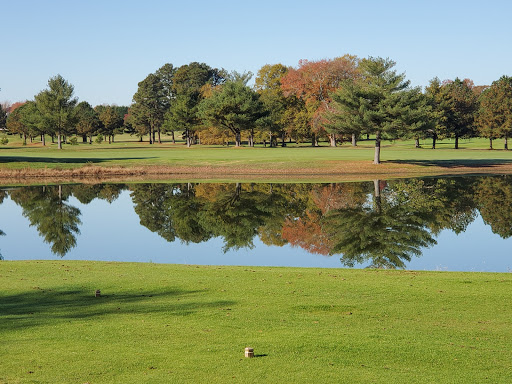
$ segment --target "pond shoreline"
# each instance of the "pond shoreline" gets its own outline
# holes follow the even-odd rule
[[[421,165],[389,161],[376,165],[368,161],[329,161],[310,167],[286,167],[282,164],[266,167],[260,165],[222,166],[211,165],[183,166],[107,166],[87,165],[75,168],[0,168],[0,181],[4,184],[20,183],[24,184],[37,182],[70,182],[93,183],[121,181],[169,181],[173,180],[246,181],[323,181],[327,182],[340,181],[360,181],[380,179],[390,179],[416,177],[459,176],[499,174],[512,174],[512,164],[506,163],[497,164],[466,161],[462,162],[454,161],[437,165]]]

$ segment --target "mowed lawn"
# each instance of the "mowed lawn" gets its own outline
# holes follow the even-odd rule
[[[62,261],[0,261],[0,383],[342,383],[512,383],[512,308],[509,304],[512,287],[512,274],[425,272],[370,270],[201,266]],[[244,358],[244,347],[253,347],[256,358]],[[101,289],[102,297],[93,297],[96,289]]]
[[[298,169],[327,170],[338,162],[360,162],[372,163],[375,143],[371,140],[360,141],[358,147],[354,148],[348,143],[333,149],[323,142],[320,148],[314,148],[306,144],[291,144],[284,148],[265,148],[259,144],[256,148],[243,147],[209,146],[197,145],[187,149],[182,143],[172,144],[166,136],[164,143],[150,145],[146,142],[141,143],[128,135],[119,135],[115,143],[64,145],[64,149],[60,150],[48,140],[48,144],[45,148],[38,142],[22,146],[18,137],[9,136],[9,144],[0,146],[0,168],[18,169],[23,168],[75,168],[89,164],[109,166],[184,166],[189,167],[212,166],[223,166],[266,169],[277,171],[289,169]],[[447,140],[438,143],[436,150],[430,149],[431,142],[422,142],[423,148],[416,149],[412,140],[404,141],[384,142],[382,148],[382,161],[398,166],[409,164],[425,167],[434,165],[443,167],[455,164],[463,165],[467,164],[487,166],[495,164],[507,164],[512,162],[512,151],[498,150],[488,151],[488,141],[483,139],[461,140],[459,151],[453,149],[453,141]],[[502,148],[504,144],[496,140],[494,148]]]

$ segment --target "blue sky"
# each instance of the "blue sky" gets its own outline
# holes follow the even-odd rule
[[[431,78],[472,78],[476,84],[489,84],[503,75],[512,75],[512,24],[509,20],[512,9],[512,1],[424,1],[420,0],[398,1],[263,0],[255,1],[166,1],[150,0],[140,1],[94,0],[14,1],[0,0],[0,35],[2,39],[0,58],[0,102],[30,99],[45,87],[50,76],[60,74],[75,86],[75,95],[95,105],[104,103],[126,105],[130,103],[139,81],[167,62],[179,66],[195,60],[230,70],[257,72],[264,64],[281,63],[295,67],[300,59],[315,60],[334,57],[349,53],[362,57],[375,56],[389,57],[397,62],[397,67],[416,86],[425,86]]]

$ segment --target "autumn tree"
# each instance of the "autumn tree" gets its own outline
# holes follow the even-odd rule
[[[480,135],[489,139],[490,143],[490,147],[492,150],[492,140],[503,137],[505,141],[504,149],[508,149],[508,139],[512,134],[512,77],[507,76],[503,76],[498,80],[493,82],[491,86],[482,92],[480,96],[480,103],[477,115],[476,122],[477,128]]]
[[[325,122],[323,115],[330,102],[330,93],[339,88],[343,81],[349,79],[355,79],[358,75],[358,57],[348,54],[333,59],[316,61],[300,60],[297,69],[291,68],[281,79],[282,88],[285,96],[293,95],[303,100],[308,113],[308,120],[311,131],[312,144],[317,145],[318,136],[325,132],[324,126]],[[329,134],[331,146],[335,146],[335,133]]]
[[[281,64],[270,65],[266,64],[258,72],[255,81],[255,90],[260,94],[260,98],[265,108],[269,112],[268,117],[264,122],[264,127],[268,133],[270,146],[274,146],[275,138],[280,135],[284,146],[284,139],[286,122],[285,117],[285,112],[287,108],[287,98],[285,98],[281,87],[281,78],[287,73],[288,68]]]
[[[48,89],[42,91],[34,97],[38,109],[42,116],[42,123],[49,132],[57,136],[58,144],[58,148],[62,150],[62,135],[71,134],[76,126],[76,116],[74,112],[78,99],[74,97],[74,86],[65,80],[60,74],[49,79],[48,84]]]

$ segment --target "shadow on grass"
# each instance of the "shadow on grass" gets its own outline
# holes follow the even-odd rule
[[[71,164],[75,163],[79,164],[92,163],[99,163],[111,161],[137,160],[141,160],[152,159],[156,157],[123,157],[101,158],[62,158],[40,157],[29,157],[17,156],[13,157],[5,156],[0,156],[0,163],[24,162],[35,163],[67,163]]]
[[[446,168],[455,168],[466,167],[470,168],[474,167],[487,168],[491,168],[496,166],[508,164],[512,164],[512,160],[506,159],[467,159],[445,160],[433,160],[389,160],[384,162],[388,163],[403,164],[408,164],[424,166],[434,166]]]
[[[0,333],[17,329],[42,325],[54,325],[61,321],[80,320],[112,315],[127,314],[153,314],[160,313],[169,316],[186,316],[207,308],[221,308],[234,305],[233,301],[198,302],[191,300],[190,296],[205,293],[205,291],[188,291],[177,289],[171,289],[155,292],[137,292],[113,293],[95,297],[93,290],[77,289],[73,290],[60,288],[50,289],[42,289],[35,286],[32,291],[11,295],[0,294]]]

